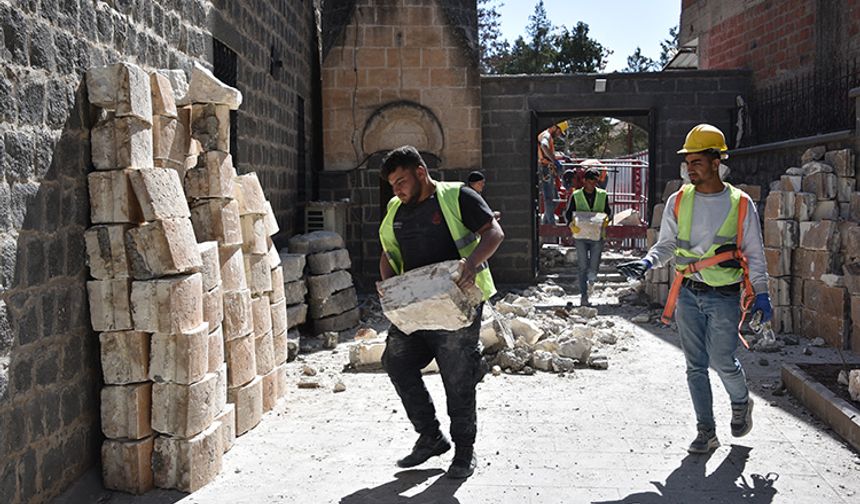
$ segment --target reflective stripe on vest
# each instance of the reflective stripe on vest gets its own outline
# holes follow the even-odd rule
[[[738,248],[737,239],[739,226],[744,226],[738,219],[738,210],[743,192],[726,183],[731,201],[731,209],[717,233],[710,248],[702,255],[692,252],[690,243],[695,195],[695,186],[686,183],[678,192],[676,196],[679,200],[676,204],[677,212],[676,217],[678,224],[677,246],[675,253],[676,269],[681,270],[687,265],[702,259],[714,256],[719,248],[726,245],[733,244]],[[743,278],[743,268],[729,268],[716,265],[698,271],[706,285],[720,286],[738,283]],[[692,276],[691,272],[686,276]]]
[[[440,205],[444,219],[461,258],[467,258],[478,245],[481,237],[468,229],[462,221],[459,202],[460,189],[464,184],[460,182],[436,182],[436,197]],[[404,264],[400,248],[395,235],[393,226],[396,213],[401,204],[400,200],[395,196],[389,201],[386,214],[380,225],[379,231],[380,241],[385,255],[389,263],[396,274],[403,274]],[[478,266],[475,280],[476,284],[482,291],[484,300],[489,299],[496,291],[489,267],[485,262]]]
[[[583,189],[577,189],[573,194],[575,206],[577,211],[595,212],[596,207],[597,208],[605,209],[605,205],[607,197],[607,192],[604,190],[599,188],[595,188],[596,194],[593,207],[589,206],[584,193]]]

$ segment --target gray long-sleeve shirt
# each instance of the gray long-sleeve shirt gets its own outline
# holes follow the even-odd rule
[[[696,192],[693,207],[693,219],[690,239],[691,251],[697,254],[703,254],[713,245],[713,240],[732,208],[728,187],[719,193],[709,194]],[[740,249],[746,258],[749,269],[750,280],[756,294],[768,292],[768,278],[764,253],[760,221],[754,202],[744,193],[743,197],[747,199],[747,214],[744,223],[744,234]],[[658,241],[649,251],[645,257],[655,267],[664,266],[673,258],[677,243],[678,224],[674,214],[674,207],[678,192],[669,197],[663,213]],[[695,273],[692,278],[698,281],[704,281],[699,273]]]

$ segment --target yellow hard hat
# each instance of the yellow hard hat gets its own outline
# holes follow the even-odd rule
[[[716,150],[722,153],[728,150],[725,140],[725,137],[721,130],[711,125],[702,123],[691,129],[687,135],[682,149],[676,152],[680,154],[695,153],[710,150]]]
[[[567,120],[561,122],[556,124],[556,127],[563,133],[565,133],[569,126],[569,124]]]

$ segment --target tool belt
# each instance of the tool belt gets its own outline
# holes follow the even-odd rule
[[[703,282],[696,281],[689,278],[684,278],[682,281],[682,286],[694,292],[700,293],[703,292],[715,292],[728,295],[733,294],[738,294],[740,291],[741,284],[737,283],[721,286],[711,286]]]

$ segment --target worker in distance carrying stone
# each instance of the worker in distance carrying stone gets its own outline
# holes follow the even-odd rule
[[[766,322],[773,316],[768,291],[768,279],[760,223],[755,205],[746,193],[721,180],[719,170],[727,148],[723,133],[713,125],[699,124],[688,133],[683,148],[677,152],[684,155],[690,183],[683,186],[668,199],[662,221],[658,240],[644,258],[619,265],[618,269],[629,277],[641,278],[650,267],[661,267],[674,257],[676,274],[663,315],[663,323],[669,323],[677,304],[676,320],[682,349],[685,355],[687,380],[696,416],[698,434],[687,450],[692,453],[707,453],[719,446],[713,410],[713,400],[709,377],[709,366],[714,368],[722,381],[731,401],[731,434],[736,437],[744,436],[751,430],[753,405],[742,366],[735,355],[739,340],[745,344],[739,330],[746,312],[752,315],[761,312],[761,321]]]
[[[457,283],[462,288],[477,284],[485,301],[496,292],[487,262],[504,238],[504,233],[483,198],[461,182],[443,182],[433,180],[420,153],[413,146],[403,146],[388,153],[383,160],[381,177],[391,185],[395,196],[390,200],[379,230],[383,252],[380,262],[380,275],[383,280],[416,268],[448,260],[461,259],[460,275]],[[478,463],[473,450],[477,431],[476,406],[476,386],[489,369],[479,350],[479,334],[483,302],[477,308],[474,322],[458,331],[420,330],[407,335],[392,324],[389,330],[382,363],[402,401],[408,417],[419,436],[411,452],[396,463],[401,467],[413,467],[450,450],[451,444],[441,431],[433,403],[420,373],[435,357],[445,389],[452,441],[455,445],[455,455],[446,475],[451,478],[460,479],[470,477]]]

